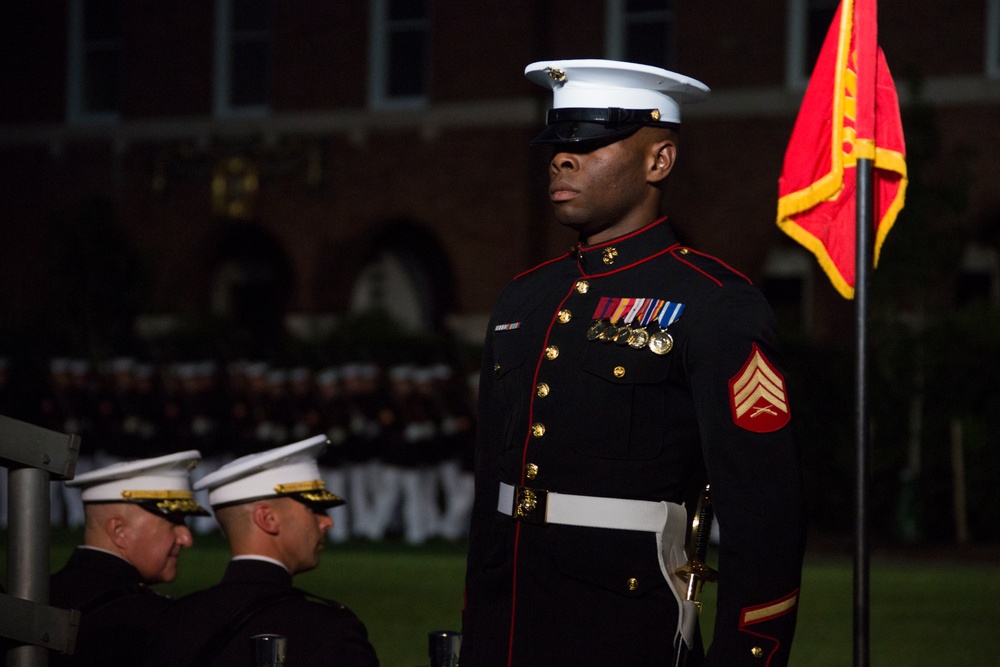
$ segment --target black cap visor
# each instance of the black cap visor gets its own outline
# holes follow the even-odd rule
[[[679,130],[679,123],[659,121],[659,111],[652,109],[637,110],[614,108],[600,109],[578,108],[551,109],[547,114],[547,127],[529,143],[533,145],[554,145],[567,146],[576,145],[596,148],[628,137],[644,126],[662,127]]]
[[[600,123],[582,122],[559,122],[548,126],[531,141],[529,145],[578,146],[582,148],[596,148],[624,139],[638,131],[642,124],[632,124],[625,126],[608,127]]]
[[[315,511],[320,511],[347,504],[344,499],[324,489],[316,491],[293,493],[287,496],[305,505]]]

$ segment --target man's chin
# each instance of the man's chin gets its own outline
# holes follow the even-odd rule
[[[582,221],[568,211],[562,210],[558,206],[555,210],[555,219],[558,224],[575,232],[579,235],[583,235],[586,233],[587,225],[585,221]]]

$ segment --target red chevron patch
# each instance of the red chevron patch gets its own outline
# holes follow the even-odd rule
[[[781,429],[791,420],[784,378],[768,361],[755,343],[748,360],[739,372],[729,381],[731,409],[734,423],[744,429],[760,433],[767,433]]]

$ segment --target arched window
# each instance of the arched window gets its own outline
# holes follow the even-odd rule
[[[293,292],[295,278],[291,262],[280,240],[258,224],[249,222],[230,222],[216,242],[211,255],[210,276],[210,311],[216,318],[230,323],[250,336],[263,352],[284,334],[284,320]]]
[[[350,311],[357,314],[378,310],[391,317],[406,329],[415,332],[433,331],[441,328],[446,314],[454,308],[454,281],[450,261],[435,235],[423,226],[411,220],[395,220],[385,225],[381,232],[372,240],[368,257],[351,290]]]

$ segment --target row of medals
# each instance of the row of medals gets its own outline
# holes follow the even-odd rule
[[[644,327],[633,329],[628,323],[618,324],[605,320],[595,320],[587,332],[587,340],[592,341],[613,342],[620,345],[627,345],[635,349],[642,349],[646,347],[655,354],[662,355],[667,354],[673,347],[673,338],[664,328],[651,333]]]

